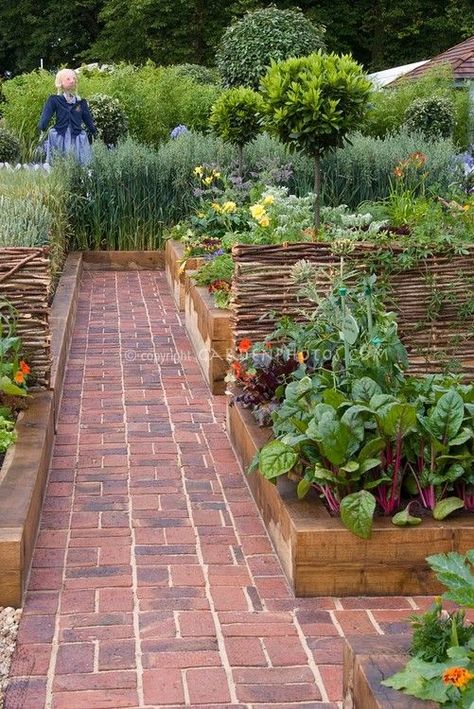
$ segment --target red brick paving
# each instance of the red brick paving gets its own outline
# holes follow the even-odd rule
[[[96,272],[84,274],[47,494],[5,707],[9,709],[128,707],[180,707],[262,709],[334,709],[342,698],[342,634],[375,634],[398,629],[414,608],[426,606],[426,599],[391,598],[295,599],[289,589],[224,431],[225,399],[210,396],[180,318],[175,309],[162,272]]]

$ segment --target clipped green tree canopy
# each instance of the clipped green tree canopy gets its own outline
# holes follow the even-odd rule
[[[281,61],[289,57],[298,57],[308,55],[325,46],[323,36],[326,28],[311,23],[298,8],[281,10],[271,6],[270,7],[249,12],[242,18],[228,27],[223,36],[217,51],[216,63],[225,86],[229,87],[241,85],[257,88],[260,79],[272,61]]]
[[[361,126],[371,89],[371,84],[360,65],[349,55],[325,54],[320,50],[307,57],[291,58],[279,63],[273,62],[261,82],[262,95],[265,103],[266,129],[275,135],[292,149],[302,151],[312,156],[319,155],[327,148],[341,145],[345,136]]]
[[[238,87],[224,91],[215,103],[211,111],[210,124],[216,134],[220,136],[223,141],[242,146],[256,137],[261,129],[260,118],[264,108],[261,96],[250,88]]]

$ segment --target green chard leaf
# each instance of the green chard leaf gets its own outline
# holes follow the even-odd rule
[[[341,500],[340,507],[341,520],[345,526],[357,536],[367,540],[371,536],[373,517],[376,506],[376,501],[373,495],[365,490],[348,495]]]
[[[273,440],[262,448],[259,455],[259,468],[262,475],[268,479],[275,478],[288,472],[294,467],[298,459],[297,453],[290,447],[277,440]]]

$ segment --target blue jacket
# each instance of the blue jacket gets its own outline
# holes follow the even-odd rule
[[[50,95],[44,106],[39,123],[39,128],[42,132],[46,130],[50,121],[54,114],[56,115],[56,122],[54,127],[59,134],[64,135],[69,127],[71,131],[71,135],[75,137],[81,133],[83,122],[92,134],[96,134],[97,130],[95,126],[86,100],[82,99],[73,104],[68,103],[63,95]]]

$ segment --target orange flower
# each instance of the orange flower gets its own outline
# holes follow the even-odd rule
[[[402,169],[398,166],[396,166],[393,171],[393,173],[396,177],[400,178],[403,177],[404,173]]]
[[[419,168],[421,167],[426,163],[427,157],[426,155],[419,151],[417,151],[412,153],[409,157],[415,166],[415,167]]]
[[[22,373],[26,375],[30,374],[31,368],[30,370],[30,366],[23,360],[20,360],[19,365],[19,367]]]
[[[236,361],[235,361],[231,363],[231,367],[234,372],[234,373],[237,378],[241,378],[242,376],[242,368],[240,363]]]
[[[453,667],[445,670],[442,675],[443,682],[446,684],[451,684],[459,688],[462,688],[468,684],[474,676],[470,671],[465,668],[461,667]]]
[[[15,373],[14,378],[15,382],[19,384],[23,384],[24,382],[25,377],[24,373],[20,370],[19,370]]]
[[[237,347],[239,353],[244,353],[248,352],[252,345],[252,344],[251,340],[247,338],[243,338],[240,342]]]
[[[273,343],[269,341],[265,343],[265,346],[267,349],[271,349],[273,347]]]
[[[304,352],[300,351],[298,352],[297,353],[297,359],[299,363],[300,364],[304,364],[305,360],[305,356]]]

